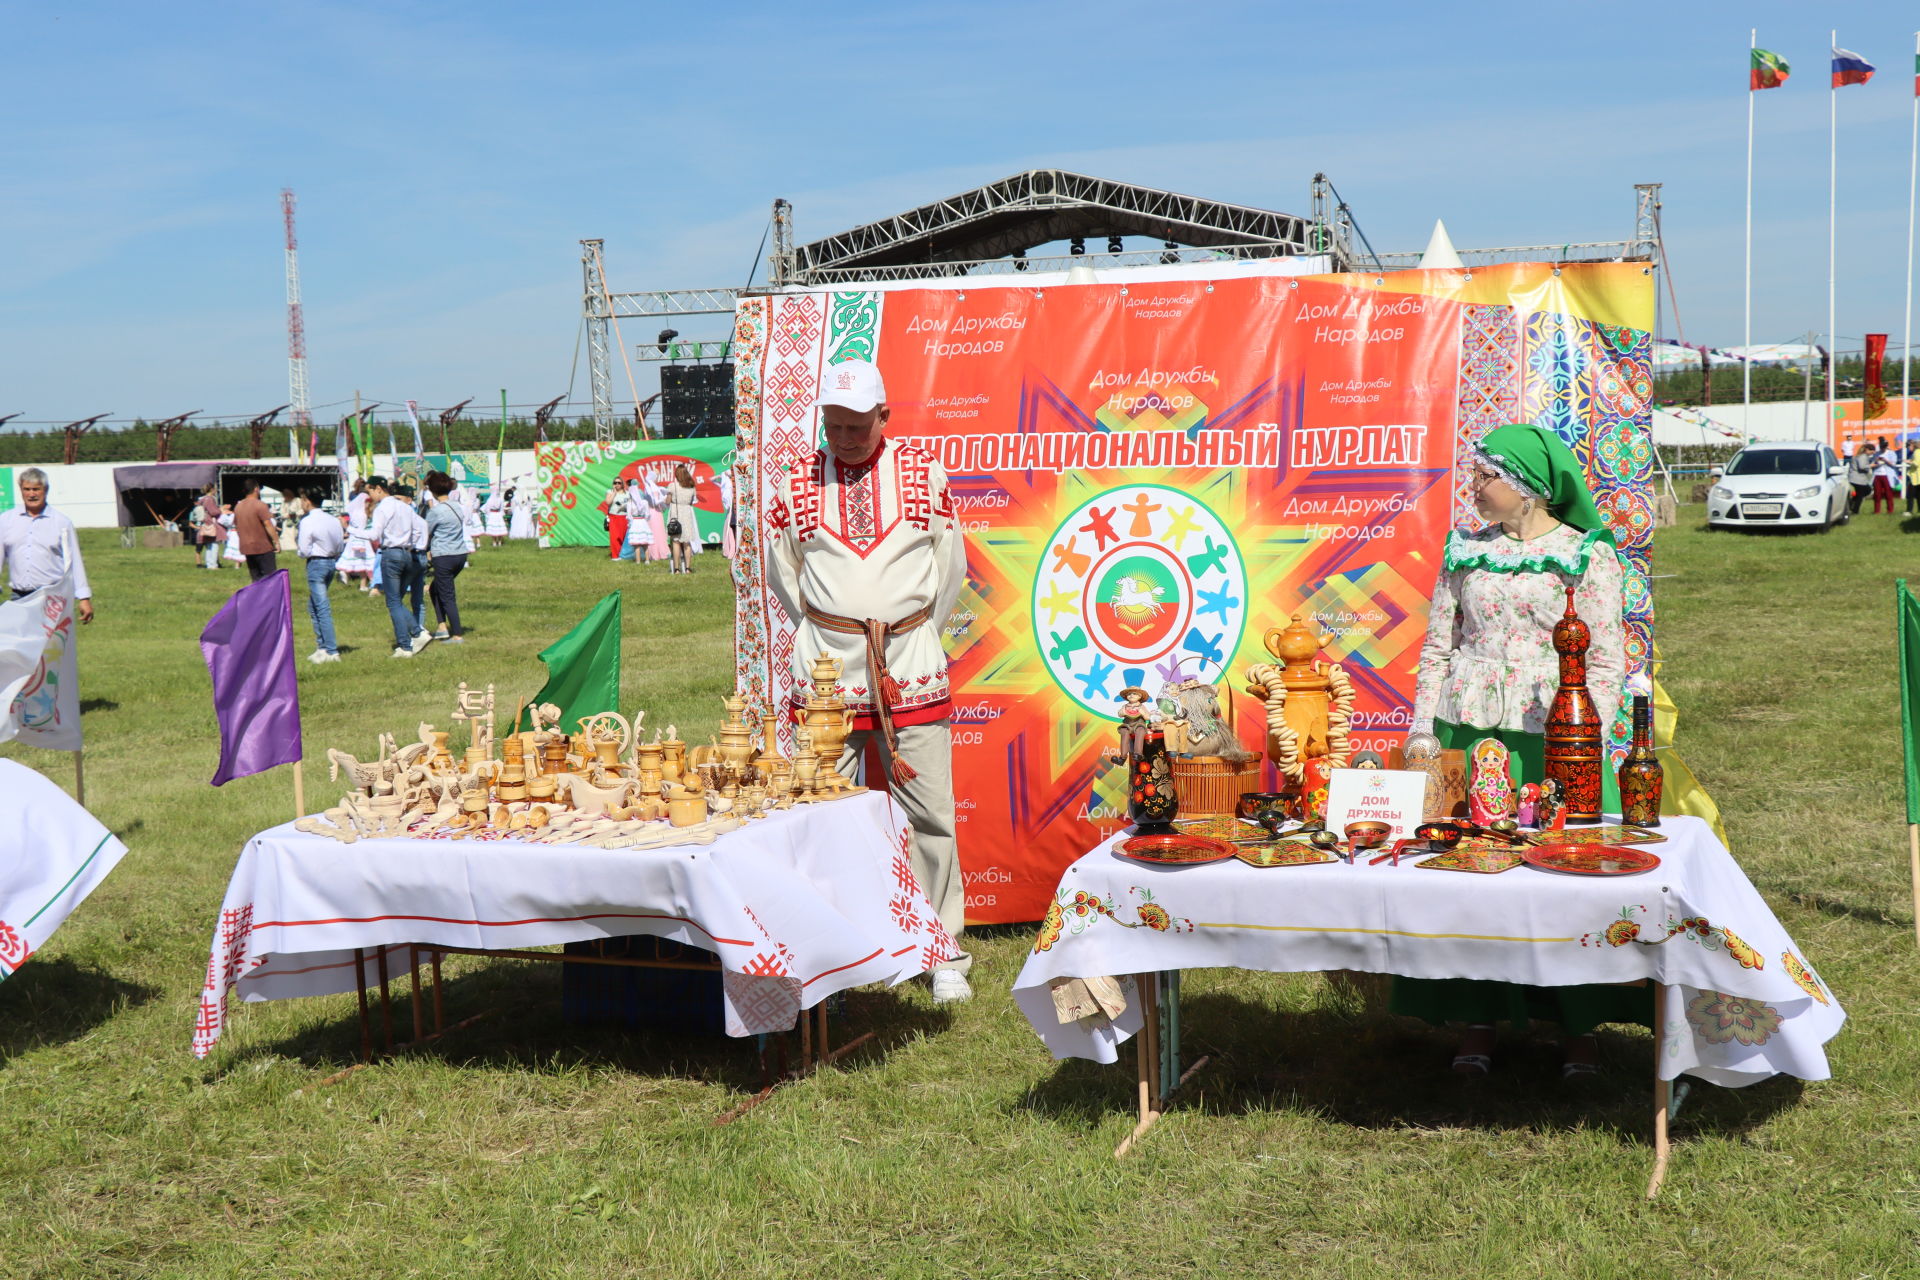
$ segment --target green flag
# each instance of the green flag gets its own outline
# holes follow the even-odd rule
[[[561,708],[560,730],[570,734],[578,732],[580,718],[617,710],[620,684],[621,593],[617,590],[604,596],[577,626],[538,655],[549,671],[549,680],[533,698],[532,704],[551,703]],[[516,722],[515,731],[520,731],[524,724]]]
[[[1907,810],[1909,824],[1920,824],[1920,600],[1916,600],[1905,579],[1896,581],[1896,604],[1900,675],[1902,724],[1905,755]]]

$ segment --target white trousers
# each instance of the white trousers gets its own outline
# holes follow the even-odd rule
[[[899,757],[918,774],[904,785],[892,787],[892,795],[906,813],[914,832],[913,871],[945,928],[957,943],[964,929],[964,891],[955,838],[955,802],[951,771],[952,746],[950,720],[898,727]],[[872,729],[848,734],[839,764],[840,773],[863,783],[861,768],[868,740],[874,742],[883,770],[892,764],[883,735]],[[964,955],[959,960],[937,967],[966,973],[972,960]]]

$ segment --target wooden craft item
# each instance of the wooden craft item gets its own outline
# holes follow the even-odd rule
[[[1565,613],[1553,629],[1553,647],[1559,658],[1559,685],[1550,704],[1545,729],[1545,776],[1560,783],[1564,790],[1566,821],[1570,824],[1590,824],[1600,822],[1603,792],[1604,730],[1587,684],[1587,656],[1592,632],[1575,610],[1575,586],[1567,585]]]
[[[1330,851],[1294,841],[1238,845],[1235,857],[1250,866],[1262,868],[1314,865],[1340,861],[1337,855]]]
[[[1656,757],[1653,745],[1651,712],[1648,696],[1636,694],[1633,699],[1632,720],[1633,732],[1630,748],[1618,771],[1618,780],[1623,816],[1627,822],[1644,827],[1659,826],[1664,772]]]
[[[1500,739],[1488,737],[1477,740],[1472,749],[1472,770],[1469,786],[1469,817],[1472,822],[1482,826],[1514,816],[1515,798],[1508,747]]]
[[[1510,870],[1523,864],[1524,860],[1521,854],[1512,850],[1479,852],[1462,848],[1456,848],[1428,858],[1414,864],[1417,868],[1487,874],[1496,874]]]
[[[1331,640],[1309,626],[1304,615],[1294,615],[1286,628],[1270,628],[1263,641],[1276,663],[1255,664],[1247,669],[1247,692],[1266,703],[1268,754],[1278,770],[1298,787],[1308,761],[1327,758],[1333,767],[1346,767],[1350,758],[1348,734],[1354,696],[1351,682],[1339,665],[1317,662],[1314,657]]]

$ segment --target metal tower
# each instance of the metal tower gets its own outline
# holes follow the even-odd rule
[[[1654,261],[1656,266],[1663,265],[1656,261],[1659,247],[1659,219],[1661,183],[1635,183],[1636,209],[1634,234],[1625,251],[1626,258]]]
[[[584,295],[583,313],[587,331],[592,408],[596,442],[612,443],[614,429],[613,422],[609,341],[609,326],[612,308],[608,298],[602,258],[603,239],[581,240]]]
[[[285,233],[285,259],[289,364],[289,387],[291,414],[289,429],[290,442],[289,457],[299,457],[299,434],[304,429],[310,430],[311,423],[304,329],[297,256],[295,221],[296,195],[289,187],[281,192]]]

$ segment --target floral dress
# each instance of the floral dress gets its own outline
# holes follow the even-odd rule
[[[1421,651],[1412,725],[1415,731],[1434,732],[1436,720],[1467,728],[1542,735],[1558,681],[1558,660],[1552,646],[1552,628],[1565,614],[1567,585],[1574,585],[1574,608],[1589,628],[1588,687],[1603,725],[1614,725],[1624,700],[1625,650],[1622,567],[1614,549],[1596,532],[1584,533],[1565,524],[1524,543],[1494,525],[1475,533],[1451,533],[1430,606],[1427,635]]]

